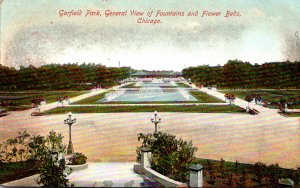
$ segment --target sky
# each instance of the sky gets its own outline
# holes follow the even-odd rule
[[[300,59],[300,13],[300,0],[294,0],[168,0],[50,0],[3,0],[0,9],[0,60],[1,64],[14,67],[33,65],[38,66],[51,63],[90,63],[103,64],[109,66],[118,66],[119,62],[121,66],[130,66],[135,69],[160,70],[172,70],[179,71],[186,67],[201,65],[222,65],[232,58],[259,64],[267,62],[282,61],[288,60],[293,61]],[[158,10],[165,12],[185,12],[184,16],[155,16]],[[127,16],[104,16],[108,10],[112,12],[122,12],[127,10]],[[80,16],[60,16],[59,11],[72,12],[82,11]],[[138,18],[152,20],[161,20],[158,24],[137,23]],[[221,16],[208,16],[202,17],[203,11],[216,12],[221,12]],[[101,16],[85,16],[88,10],[100,12]],[[130,16],[130,10],[144,12],[144,16]],[[239,12],[239,16],[224,17],[228,11]],[[193,12],[195,16],[188,16],[188,12]],[[153,11],[150,18],[147,13]]]

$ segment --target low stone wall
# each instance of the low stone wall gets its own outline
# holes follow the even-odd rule
[[[67,165],[65,166],[69,168],[73,170],[71,171],[75,171],[82,170],[88,168],[88,164],[86,162],[85,164],[79,165]]]
[[[166,187],[176,187],[180,186],[181,187],[187,187],[187,185],[181,182],[176,181],[161,174],[148,167],[144,168],[139,164],[135,164],[134,167],[134,171],[139,174],[142,174],[155,181],[160,183],[162,185]]]
[[[187,188],[187,185],[181,182],[176,181],[161,174],[157,172],[150,168],[144,168],[144,174],[151,179],[156,181],[163,185],[163,186],[170,187],[179,187],[177,186],[183,187],[181,186],[186,185]]]

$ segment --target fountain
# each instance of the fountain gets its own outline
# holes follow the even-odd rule
[[[178,90],[181,95],[188,101],[191,100],[191,96],[186,90],[180,89]]]
[[[110,101],[120,96],[125,93],[125,90],[117,90],[117,91],[105,94],[105,97],[106,101]]]
[[[151,81],[153,82],[138,82],[136,86],[140,86],[140,88],[123,89],[119,89],[116,91],[112,93],[107,94],[104,99],[99,100],[99,102],[108,102],[115,101],[113,102],[120,101],[142,102],[165,101],[197,101],[197,99],[190,95],[189,92],[183,89],[175,88],[169,88],[167,87],[173,86],[177,85],[176,84],[175,82],[163,83],[162,80],[156,79],[155,79]],[[166,87],[165,89],[162,88]]]
[[[147,95],[147,96],[149,95],[153,96],[154,95],[158,95],[163,93],[162,89],[159,87],[142,87],[139,89],[139,93],[144,96]]]

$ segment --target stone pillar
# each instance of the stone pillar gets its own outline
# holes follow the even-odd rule
[[[141,164],[142,168],[150,167],[152,165],[150,165],[151,149],[147,147],[142,147],[141,150]]]
[[[203,187],[203,166],[199,164],[194,165],[190,166],[189,171],[190,169],[190,187]]]

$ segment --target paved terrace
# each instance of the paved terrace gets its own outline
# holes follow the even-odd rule
[[[137,174],[133,172],[134,163],[130,162],[128,163],[88,163],[88,168],[83,170],[74,171],[67,177],[70,183],[74,183],[74,187],[111,187],[109,186],[118,187],[139,187],[145,183],[143,182],[148,182],[152,181],[143,176]],[[3,184],[1,185],[6,186],[28,186],[32,187],[32,186],[36,187],[41,186],[36,183],[36,179],[40,176],[37,174],[32,176],[14,181]]]

